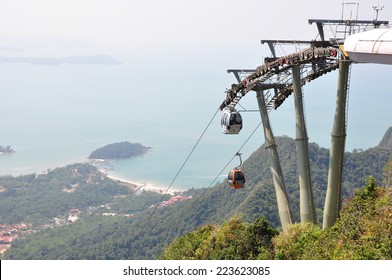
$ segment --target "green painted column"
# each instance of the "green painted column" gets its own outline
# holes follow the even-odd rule
[[[301,83],[300,66],[295,64],[292,68],[293,88],[295,108],[296,124],[296,141],[297,161],[299,177],[300,197],[300,210],[301,222],[308,222],[317,223],[316,211],[315,210],[311,180],[308,144],[308,138],[305,120],[302,89]]]
[[[280,219],[283,231],[286,230],[288,225],[293,223],[292,212],[284,182],[283,175],[278,154],[276,145],[272,131],[266,106],[264,96],[262,90],[257,90],[256,93],[257,98],[264,130],[265,139],[269,156],[270,166],[276,193],[277,203],[279,214]]]
[[[343,163],[345,146],[346,132],[346,110],[348,87],[348,81],[350,62],[346,61],[339,62],[338,85],[336,103],[336,107],[332,131],[331,138],[330,159],[329,163],[328,182],[325,204],[324,213],[323,228],[328,228],[333,226],[339,216],[339,212],[341,208],[341,194],[343,171]]]

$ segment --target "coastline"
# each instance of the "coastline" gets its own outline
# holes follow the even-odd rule
[[[122,178],[116,175],[111,174],[108,170],[101,168],[98,170],[108,178],[115,181],[126,185],[132,189],[136,192],[141,191],[149,191],[163,194],[164,193],[166,192],[167,188],[168,187],[159,186],[149,183],[143,183],[130,180]],[[184,191],[184,190],[172,189],[168,190],[166,194],[174,195],[185,192]]]

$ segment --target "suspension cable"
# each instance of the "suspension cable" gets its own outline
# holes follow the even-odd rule
[[[185,160],[179,169],[175,176],[166,190],[161,197],[160,200],[154,208],[147,221],[145,224],[146,226],[152,218],[159,206],[177,178],[181,172],[183,168],[191,156],[208,129],[212,122],[215,118],[220,109],[218,108],[202,133],[198,139]],[[191,204],[189,209],[192,209],[200,200],[206,193],[211,186],[216,182],[219,177],[226,169],[245,145],[246,145],[262,123],[260,122],[237,151],[228,162],[211,182],[207,188],[204,191],[196,200],[193,204]],[[154,229],[156,226],[155,224]]]
[[[159,202],[157,204],[154,208],[153,212],[151,214],[149,220],[152,217],[156,210],[159,206],[177,178],[186,164],[198,145],[208,129],[215,118],[220,109],[218,108],[214,114],[204,130],[198,139],[188,155],[176,174],[164,193],[162,195]]]
[[[204,196],[207,191],[215,182],[219,177],[226,169],[229,165],[234,159],[237,155],[247,143],[251,138],[260,126],[261,124],[261,122],[260,122],[253,131],[250,135],[241,146],[237,151],[232,157],[229,161],[222,169],[218,174],[212,181],[208,187],[205,190],[198,198],[194,204],[195,204]]]
[[[208,187],[206,187],[203,193],[192,203],[186,206],[188,208],[183,213],[186,213],[193,209],[199,202],[204,195],[205,195],[208,190],[216,181],[219,177],[226,169],[234,159],[241,150],[247,143],[251,138],[260,126],[261,125],[261,121],[241,146],[238,150],[232,157],[228,162],[221,170],[217,175],[211,182]],[[181,220],[184,218],[184,214],[182,214],[179,220]],[[150,219],[152,216],[151,214]]]

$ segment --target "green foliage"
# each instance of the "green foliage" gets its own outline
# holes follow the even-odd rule
[[[180,237],[174,240],[170,246],[170,247],[165,248],[164,252],[160,258],[162,259],[179,260],[193,260],[200,259],[201,250],[199,250],[200,246],[211,236],[216,229],[216,226],[208,224],[201,226],[195,230]]]
[[[392,190],[389,188],[382,188],[376,185],[374,178],[370,177],[367,181],[365,187],[361,190],[357,191],[353,199],[345,206],[341,212],[341,217],[331,232],[337,239],[337,244],[342,244],[332,249],[334,259],[392,259]]]
[[[392,160],[389,160],[385,166],[384,165],[383,172],[383,186],[388,187],[392,187]]]
[[[373,177],[371,177],[366,181],[366,185],[362,190],[357,190],[354,196],[350,201],[346,203],[341,212],[341,217],[333,227],[328,229],[322,230],[316,226],[309,224],[292,226],[287,232],[281,234],[274,239],[275,250],[277,259],[348,259],[353,260],[392,259],[392,189],[377,186]]]
[[[119,197],[111,203],[110,208],[111,212],[128,214],[126,213],[138,213],[143,211],[149,208],[150,206],[158,203],[161,197],[161,195],[157,193],[153,192],[144,191],[140,194],[136,195],[128,195]],[[168,198],[170,196],[165,196]]]
[[[131,222],[129,219],[121,217],[110,217],[96,216],[83,219],[69,226],[65,226],[39,232],[32,236],[26,237],[24,241],[18,239],[12,246],[12,250],[6,251],[5,258],[10,259],[105,259],[109,260],[114,259],[125,259],[129,257],[129,250],[124,242],[129,240],[120,239],[119,232],[127,231],[128,226]]]
[[[311,223],[292,224],[288,230],[279,234],[269,226],[268,222],[263,218],[259,218],[253,225],[242,221],[237,217],[231,219],[219,227],[210,225],[201,227],[197,230],[178,238],[169,246],[165,250],[160,258],[167,259],[268,259],[291,260],[326,259],[348,259],[353,260],[360,259],[364,260],[377,259],[392,259],[392,189],[378,186],[374,177],[369,177],[364,188],[356,191],[354,197],[345,203],[340,218],[334,227],[322,230],[319,226]]]
[[[286,260],[284,259],[297,260],[302,259],[304,255],[311,256],[312,254],[311,250],[321,234],[322,234],[322,230],[316,225],[311,223],[303,223],[297,224],[290,225],[287,231],[280,233],[273,241],[275,248],[275,258],[277,259]],[[309,258],[314,259],[314,256]]]
[[[149,148],[144,146],[139,143],[131,143],[127,141],[116,143],[107,145],[103,147],[97,149],[90,154],[88,158],[91,159],[120,159],[138,156],[144,154]]]
[[[160,258],[163,259],[200,259],[227,260],[234,259],[239,260],[262,259],[269,259],[272,255],[272,237],[276,235],[277,231],[271,228],[268,222],[262,217],[257,220],[253,225],[242,221],[239,217],[234,217],[219,227],[210,225],[201,226],[196,230],[181,237],[174,240],[172,244],[166,248]]]

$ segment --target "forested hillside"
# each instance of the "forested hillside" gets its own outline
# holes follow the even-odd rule
[[[339,260],[392,260],[392,189],[378,186],[371,176],[363,189],[357,190],[353,198],[347,202],[341,212],[341,217],[333,227],[322,230],[318,226],[311,223],[289,225],[288,230],[279,234],[262,218],[251,224],[242,221],[238,218],[233,218],[221,226],[207,225],[202,226],[195,230],[176,239],[164,251],[160,258],[165,259],[205,259],[231,259],[246,260],[265,259],[300,260],[318,259]]]
[[[0,176],[0,224],[4,224],[31,223],[35,226],[53,222],[53,218],[67,216],[70,210],[74,208],[83,209],[94,206],[98,206],[112,201],[115,196],[129,194],[129,189],[112,181],[107,178],[94,167],[86,164],[76,164],[61,168],[57,168],[46,173],[38,175],[34,174],[15,177],[11,176]]]
[[[40,231],[23,239],[16,240],[11,249],[6,252],[5,257],[11,259],[147,259],[157,258],[161,254],[164,246],[170,243],[174,238],[191,231],[202,225],[211,224],[205,232],[211,231],[223,223],[229,223],[233,216],[241,217],[242,222],[249,223],[243,228],[248,229],[263,216],[268,223],[268,227],[279,229],[279,223],[275,195],[270,172],[267,153],[263,145],[245,161],[242,168],[247,178],[246,188],[234,190],[229,187],[226,181],[218,184],[208,189],[191,189],[183,195],[191,195],[193,199],[181,202],[171,206],[154,209],[147,206],[152,200],[140,207],[132,218],[114,217],[106,217],[90,215],[85,216],[73,224],[62,227]],[[383,167],[391,157],[391,151],[387,144],[363,151],[346,152],[345,161],[343,196],[345,200],[353,195],[355,190],[364,186],[366,179],[372,176],[377,179],[374,184],[380,184],[382,180]],[[285,180],[296,221],[299,222],[299,191],[296,161],[295,141],[288,137],[276,137],[277,144]],[[319,222],[321,222],[327,182],[329,151],[311,143],[309,149],[315,200]],[[128,205],[132,208],[134,204],[138,203],[138,198],[126,195],[120,200],[122,206]],[[111,205],[119,209],[120,203],[116,202]]]

